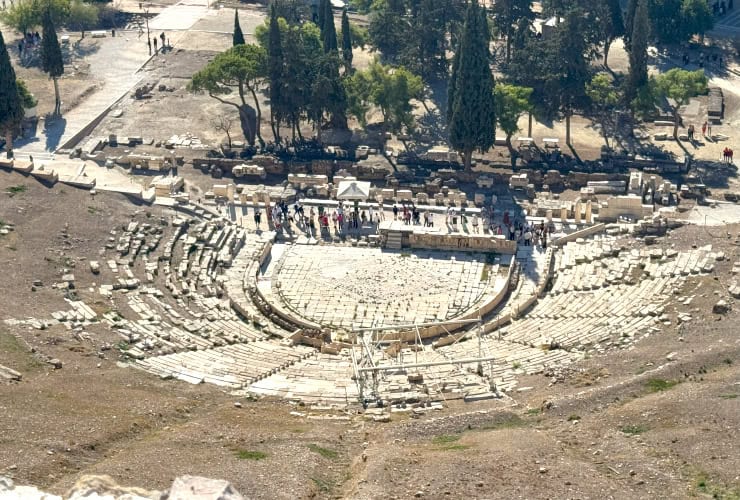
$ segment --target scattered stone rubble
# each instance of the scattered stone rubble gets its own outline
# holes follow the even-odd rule
[[[79,500],[90,499],[123,500],[186,500],[190,499],[207,500],[241,500],[245,498],[227,481],[194,476],[181,476],[176,478],[168,490],[162,491],[150,490],[134,487],[126,487],[119,485],[109,476],[86,475],[81,477],[65,495],[60,496],[44,492],[33,486],[24,486],[16,485],[10,478],[0,476],[0,498],[7,500]]]

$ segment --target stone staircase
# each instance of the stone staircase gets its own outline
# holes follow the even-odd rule
[[[385,247],[389,249],[396,249],[400,250],[402,247],[402,237],[400,232],[394,231],[389,231],[388,234],[386,243]]]

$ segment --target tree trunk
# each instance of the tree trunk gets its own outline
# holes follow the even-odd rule
[[[606,39],[608,40],[605,40],[604,49],[604,56],[603,63],[606,68],[608,68],[608,56],[611,43],[612,43],[610,39]]]
[[[463,153],[464,165],[465,171],[470,171],[472,168],[471,164],[472,162],[472,155],[473,151],[474,150],[470,149],[468,150],[464,150]]]
[[[674,112],[674,121],[673,136],[675,140],[678,140],[678,130],[679,126],[680,118],[678,110],[678,106]]]
[[[264,147],[265,143],[261,135],[261,110],[258,98],[256,93],[253,87],[248,87],[251,93],[254,100],[256,112],[256,128],[255,130],[256,136],[259,141],[261,146]]]
[[[510,61],[511,47],[511,32],[506,38],[506,61],[507,65]]]
[[[566,119],[566,145],[571,146],[571,137],[570,130],[571,114],[567,113],[565,117]]]
[[[532,111],[528,112],[528,137],[531,138],[532,138],[532,134],[533,120]]]
[[[61,102],[59,88],[58,81],[57,77],[53,77],[53,81],[55,93],[55,106],[54,115],[59,116],[61,115]]]
[[[511,139],[512,135],[513,134],[509,133],[506,136],[506,144],[511,156],[515,156],[515,151],[512,144]]]
[[[270,119],[271,127],[276,145],[280,143],[280,132],[279,127],[280,127],[279,123],[277,123],[275,119],[274,114],[271,108],[271,114]]]
[[[255,142],[255,135],[256,113],[253,107],[245,104],[237,106],[239,112],[239,116],[241,128],[246,141],[247,141],[250,146],[254,146]]]
[[[13,130],[14,129],[10,128],[6,131],[5,137],[6,141],[6,153],[7,159],[11,159],[14,157],[13,152]]]

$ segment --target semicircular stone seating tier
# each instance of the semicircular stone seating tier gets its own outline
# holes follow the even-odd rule
[[[515,388],[518,376],[572,363],[589,353],[597,354],[631,345],[636,340],[657,331],[669,297],[689,276],[712,271],[716,255],[709,246],[681,252],[659,248],[630,249],[615,237],[605,235],[568,243],[559,248],[521,247],[515,256],[491,262],[473,254],[395,253],[361,247],[274,244],[274,232],[250,232],[202,208],[186,205],[173,218],[149,219],[139,215],[125,226],[112,230],[103,253],[106,265],[100,265],[98,291],[115,306],[101,314],[81,302],[70,302],[73,311],[56,313],[53,320],[74,328],[101,319],[122,337],[118,347],[129,355],[133,366],[165,378],[220,385],[242,394],[264,395],[320,404],[345,405],[357,402],[360,393],[354,367],[358,358],[369,353],[348,345],[294,344],[301,331],[337,330],[469,317],[480,318],[480,324],[441,333],[410,350],[372,349],[372,364],[390,369],[379,372],[372,390],[387,401],[449,400],[483,392],[493,385],[504,391]],[[480,366],[455,364],[455,359],[493,357]]]

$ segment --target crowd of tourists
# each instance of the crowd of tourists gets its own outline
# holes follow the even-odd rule
[[[294,228],[313,237],[323,237],[368,234],[375,234],[380,223],[385,220],[385,211],[371,206],[361,209],[350,203],[339,202],[335,209],[321,205],[304,208],[303,204],[299,201],[293,204],[282,201],[270,207],[267,214],[271,227],[278,231],[291,232]],[[450,231],[466,231],[474,234],[483,233],[505,237],[524,246],[539,246],[546,249],[552,228],[543,221],[538,223],[528,221],[524,218],[513,217],[508,210],[498,214],[493,207],[483,206],[478,213],[466,213],[465,209],[450,207],[445,211],[445,224]],[[409,204],[393,204],[391,209],[393,220],[400,221],[407,225],[417,225],[425,227],[434,227],[435,215],[432,211]],[[251,210],[256,229],[263,229],[263,209],[258,207],[251,209],[244,207],[244,211]]]

